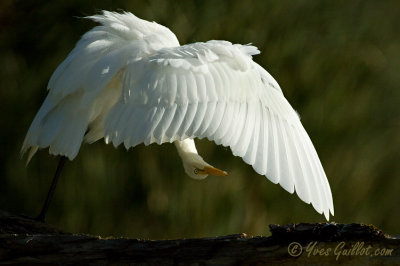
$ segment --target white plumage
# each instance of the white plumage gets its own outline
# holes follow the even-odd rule
[[[49,93],[30,127],[22,148],[23,153],[31,147],[28,161],[38,149],[49,147],[50,154],[67,156],[71,160],[76,156],[83,141],[91,143],[102,138],[116,146],[123,144],[127,149],[142,143],[146,145],[153,143],[175,142],[188,175],[195,178],[203,178],[210,174],[222,174],[206,170],[213,167],[199,157],[192,138],[206,138],[224,146],[229,146],[235,156],[239,156],[258,173],[279,184],[290,193],[296,192],[302,200],[313,205],[315,209],[329,220],[329,212],[334,215],[331,191],[325,174],[316,152],[296,113],[285,98],[278,84],[269,73],[252,60],[252,56],[260,53],[256,46],[235,44],[225,41],[211,41],[180,46],[176,36],[167,28],[156,23],[142,20],[130,13],[117,13],[104,11],[102,15],[88,17],[101,24],[85,34],[51,77],[48,86]]]

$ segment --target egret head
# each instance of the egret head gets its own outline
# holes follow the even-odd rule
[[[182,157],[183,164],[185,171],[191,178],[198,179],[200,180],[205,178],[209,175],[222,176],[226,176],[227,172],[224,171],[216,168],[204,161],[202,157],[195,153],[185,153]]]

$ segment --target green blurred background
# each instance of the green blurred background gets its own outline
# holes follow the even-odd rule
[[[320,156],[332,188],[336,215],[331,220],[342,223],[371,223],[392,234],[400,234],[400,108],[400,18],[400,3],[396,1],[240,1],[163,1],[159,0],[133,1],[119,0],[73,1],[1,0],[0,5],[0,142],[0,209],[15,213],[35,215],[39,212],[58,161],[45,150],[40,151],[26,168],[19,151],[28,128],[46,95],[46,85],[52,73],[72,49],[83,33],[93,27],[95,23],[79,18],[99,12],[103,9],[116,11],[127,10],[144,19],[155,21],[168,27],[175,33],[182,44],[213,39],[224,39],[236,43],[253,43],[263,52],[254,58],[276,78],[289,101],[298,112]],[[232,156],[230,150],[205,140],[197,141],[199,153],[209,162],[231,174],[226,177],[210,177],[203,181],[196,181],[186,176],[174,146],[170,144],[145,146],[141,145],[127,151],[122,147],[115,149],[101,141],[92,145],[83,145],[77,159],[67,163],[48,214],[48,222],[68,231],[95,234],[160,239],[169,238],[210,236],[244,232],[250,235],[268,235],[268,223],[324,222],[323,216],[316,213],[313,208],[256,173],[239,158]]]

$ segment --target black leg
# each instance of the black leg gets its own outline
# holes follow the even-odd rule
[[[49,190],[44,204],[40,213],[36,218],[36,220],[38,220],[42,222],[46,222],[45,221],[46,214],[50,204],[50,202],[54,193],[57,183],[63,167],[66,161],[67,161],[67,157],[63,156],[61,156],[61,157],[58,164],[56,172],[53,178],[52,183]]]

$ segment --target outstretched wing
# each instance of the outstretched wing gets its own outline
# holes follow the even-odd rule
[[[257,173],[264,175],[274,183],[278,183],[290,193],[296,192],[302,200],[313,205],[316,210],[329,218],[329,211],[333,214],[333,206],[330,188],[325,174],[316,152],[296,113],[284,97],[278,84],[266,71],[252,60],[251,55],[259,53],[256,47],[237,45],[222,41],[210,41],[206,43],[198,43],[172,48],[165,48],[150,56],[127,64],[123,78],[121,97],[108,114],[104,126],[104,136],[107,143],[111,142],[116,146],[123,143],[127,149],[141,143],[145,144],[171,142],[188,138],[206,138],[224,146],[229,146],[234,155],[242,157],[245,162],[251,165]]]

